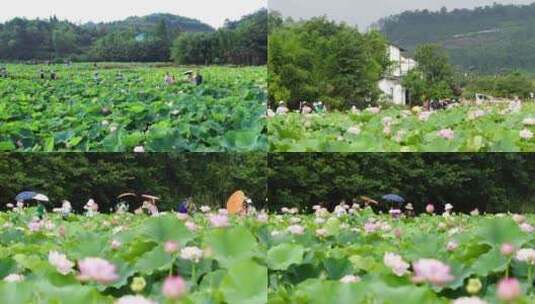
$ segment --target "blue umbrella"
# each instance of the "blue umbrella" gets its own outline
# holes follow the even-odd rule
[[[32,200],[45,201],[45,202],[49,201],[48,197],[47,197],[44,195],[36,192],[30,191],[26,191],[18,194],[15,198],[16,201],[23,201]]]
[[[401,204],[405,202],[405,199],[402,197],[398,195],[394,194],[387,194],[382,197],[383,199],[390,202],[399,203]]]

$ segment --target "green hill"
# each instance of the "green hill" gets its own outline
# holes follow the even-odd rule
[[[108,30],[135,30],[141,32],[151,31],[157,24],[164,20],[169,30],[179,30],[187,32],[209,32],[214,31],[214,28],[198,20],[171,14],[158,13],[140,17],[136,16],[130,17],[124,20],[106,23],[99,23],[97,24],[89,23],[84,26],[95,27],[99,29],[104,28]]]
[[[417,45],[425,43],[435,43],[441,45],[447,50],[452,62],[466,70],[472,70],[484,73],[495,73],[513,70],[522,70],[535,73],[535,3],[528,5],[502,5],[496,4],[492,6],[480,7],[473,9],[457,9],[449,12],[444,8],[436,13],[427,10],[409,11],[379,20],[376,25],[388,38],[392,42],[413,51]]]

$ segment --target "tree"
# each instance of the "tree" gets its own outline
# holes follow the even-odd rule
[[[386,41],[377,31],[362,35],[357,29],[344,24],[339,24],[321,17],[295,23],[289,20],[271,30],[268,41],[269,49],[268,67],[269,98],[272,104],[282,100],[289,102],[290,107],[296,108],[301,101],[325,101],[330,108],[340,109],[356,102],[364,101],[369,103],[378,98],[379,94],[377,83],[382,76],[388,65],[386,53]]]

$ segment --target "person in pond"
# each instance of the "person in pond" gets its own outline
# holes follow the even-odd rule
[[[175,83],[174,78],[173,76],[172,76],[168,73],[167,72],[164,78],[164,82],[168,85],[171,85]]]
[[[8,74],[7,69],[6,67],[0,67],[0,78],[8,78]]]
[[[196,207],[191,196],[180,203],[178,207],[177,205],[176,211],[179,213],[186,214],[190,214],[195,212],[196,211]]]
[[[192,75],[191,80],[191,82],[193,85],[198,86],[202,84],[203,82],[203,76],[199,73],[201,72],[197,71]]]

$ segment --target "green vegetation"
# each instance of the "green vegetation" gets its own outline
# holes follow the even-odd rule
[[[49,197],[54,207],[59,207],[64,199],[69,200],[76,212],[83,212],[82,208],[89,198],[93,198],[99,204],[101,212],[107,212],[117,204],[116,196],[124,192],[147,193],[159,196],[161,200],[158,205],[161,210],[175,209],[181,201],[188,197],[192,197],[197,206],[206,205],[216,208],[222,207],[229,195],[239,189],[244,191],[258,207],[263,207],[266,192],[266,158],[264,153],[171,153],[145,154],[123,153],[62,153],[58,154],[40,153],[5,153],[0,155],[0,190],[2,194],[2,203],[0,209],[5,210],[7,202],[14,203],[14,197],[22,191],[41,191]]]
[[[443,46],[451,57],[452,63],[466,70],[484,73],[500,73],[517,70],[527,71],[531,73],[535,73],[535,25],[535,3],[530,5],[506,5],[496,4],[471,10],[465,9],[457,9],[448,12],[445,8],[440,11],[432,12],[427,10],[415,11],[408,11],[401,14],[386,18],[378,22],[378,26],[389,40],[413,51],[419,44],[434,43]]]
[[[287,101],[291,108],[297,108],[300,101],[322,101],[331,109],[340,109],[356,103],[365,103],[378,99],[380,93],[377,84],[389,64],[386,52],[386,42],[382,36],[376,32],[361,34],[357,29],[344,24],[338,24],[323,18],[314,18],[308,21],[296,22],[289,20],[284,21],[276,14],[272,14],[270,20],[268,78],[270,103],[273,105],[282,100]]]
[[[535,170],[535,157],[530,154],[511,153],[505,154],[479,154],[457,153],[453,154],[433,153],[402,154],[396,153],[332,153],[328,154],[316,153],[297,154],[293,153],[281,153],[269,155],[268,193],[271,210],[278,210],[282,207],[297,207],[301,210],[310,211],[312,206],[319,203],[331,209],[342,200],[350,203],[352,199],[365,195],[380,201],[382,196],[389,193],[397,193],[413,204],[416,212],[424,212],[426,205],[429,201],[439,204],[452,203],[458,212],[469,212],[475,208],[488,212],[504,212],[508,210],[518,212],[533,212],[535,188],[532,182]],[[382,205],[383,210],[387,210],[388,206]]]
[[[268,120],[268,132],[270,151],[275,152],[433,152],[529,152],[535,150],[534,132],[535,116],[535,103],[526,103],[522,106],[516,103],[495,103],[490,102],[479,105],[464,104],[442,111],[428,112],[416,107],[413,112],[395,107],[382,109],[378,108],[369,108],[362,111],[338,112],[323,114],[302,115],[297,113],[291,113],[287,115],[278,115]]]
[[[245,16],[239,21],[230,21],[222,28],[214,32],[198,33],[186,33],[175,40],[172,47],[172,56],[175,61],[180,64],[219,64],[223,63],[232,64],[263,65],[267,63],[267,18],[268,14],[267,9],[263,9],[253,14]]]
[[[131,151],[142,146],[145,151],[257,151],[266,149],[265,122],[263,118],[267,96],[265,67],[208,67],[199,69],[205,83],[197,87],[189,82],[181,82],[184,73],[190,67],[182,67],[135,64],[99,64],[99,70],[88,64],[76,64],[72,66],[7,65],[10,78],[0,78],[0,151],[107,151],[112,152]],[[59,80],[39,79],[39,68],[47,71],[45,77],[49,78],[48,70],[55,69]],[[167,86],[163,79],[166,73],[174,74],[180,82]]]
[[[264,65],[267,60],[267,10],[264,9],[235,21],[228,21],[222,29],[217,30],[197,20],[169,14],[155,14],[142,17],[132,17],[117,22],[77,25],[67,21],[59,21],[55,16],[47,20],[29,20],[17,18],[0,25],[0,59],[6,61],[22,61],[49,60],[61,62],[65,60],[82,61],[158,62],[174,60],[181,64],[219,64]]]
[[[19,212],[0,213],[0,244],[2,251],[0,258],[0,302],[5,303],[97,303],[101,304],[124,303],[209,303],[264,304],[267,300],[267,267],[265,263],[265,249],[261,242],[261,229],[266,225],[249,218],[234,217],[228,220],[233,227],[216,228],[208,222],[211,215],[198,214],[181,222],[173,213],[156,217],[129,214],[117,215],[97,215],[93,217],[71,215],[64,219],[59,215],[50,215],[44,220],[39,222],[32,218],[36,210],[30,209]],[[174,280],[168,281],[171,275]]]
[[[431,100],[441,100],[453,97],[455,94],[453,88],[453,70],[443,49],[436,45],[421,45],[416,48],[414,59],[418,63],[417,67],[409,72],[402,80],[403,84],[411,94],[410,99],[411,104],[417,104],[422,105],[424,101]]]
[[[107,23],[77,25],[67,21],[61,21],[54,17],[47,20],[29,20],[21,18],[17,18],[0,25],[0,60],[56,60],[70,59],[76,61],[163,61],[169,60],[169,48],[165,46],[182,32],[205,32],[214,31],[211,27],[196,20],[168,14],[155,14],[142,17],[132,17],[122,21]]]
[[[515,96],[523,99],[532,97],[530,95],[535,92],[535,80],[524,74],[519,72],[513,72],[503,75],[490,76],[480,75],[468,75],[462,78],[465,86],[463,94],[469,98],[473,98],[476,93],[482,93],[497,97],[508,98],[513,99]]]
[[[509,216],[499,217],[491,215],[480,216],[454,215],[447,217],[426,215],[415,218],[404,218],[396,219],[390,216],[373,214],[370,209],[351,208],[347,211],[330,213],[320,209],[315,215],[299,214],[287,214],[279,218],[272,217],[262,238],[267,247],[267,263],[269,270],[269,303],[303,303],[316,304],[331,303],[346,304],[361,303],[365,304],[380,303],[412,304],[417,303],[435,304],[490,303],[534,303],[535,297],[532,281],[533,266],[523,255],[533,256],[531,250],[534,239],[532,231],[535,218],[531,215],[513,217],[526,223],[517,223]],[[514,278],[515,287],[503,286],[504,278]],[[513,298],[514,302],[502,300]]]

